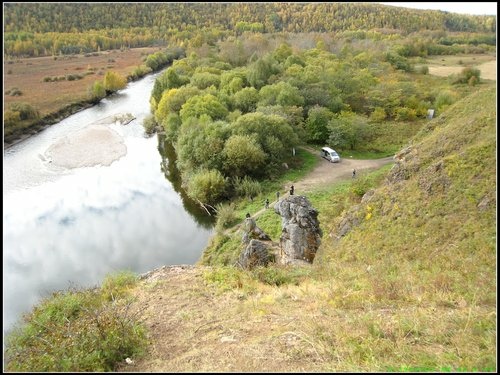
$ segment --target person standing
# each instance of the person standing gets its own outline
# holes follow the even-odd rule
[[[269,200],[270,199],[266,198],[265,205],[265,209],[268,209],[269,207]]]
[[[294,195],[294,187],[292,184],[290,190],[290,195]]]
[[[276,200],[279,201],[280,192],[278,190],[276,193]]]
[[[352,174],[352,178],[355,178],[356,176],[356,171],[357,170],[353,169]]]

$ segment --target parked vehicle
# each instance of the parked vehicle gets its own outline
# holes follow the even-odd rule
[[[334,150],[328,147],[323,147],[321,150],[321,156],[327,160],[333,163],[341,162],[340,161],[340,157],[338,153]]]

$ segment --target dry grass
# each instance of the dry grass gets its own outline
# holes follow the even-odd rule
[[[487,54],[478,55],[472,54],[474,55],[458,55],[436,56],[427,58],[429,70],[429,74],[445,77],[447,77],[452,74],[460,74],[464,67],[469,66],[477,68],[481,71],[481,78],[485,79],[494,80],[496,81],[496,56]]]
[[[127,77],[137,66],[141,64],[143,55],[155,52],[159,48],[137,48],[123,51],[116,50],[110,51],[104,51],[98,56],[85,57],[84,55],[66,56],[58,56],[56,61],[53,57],[44,57],[20,59],[9,61],[4,60],[4,71],[9,73],[4,75],[4,92],[16,86],[23,94],[22,96],[4,96],[4,108],[15,102],[26,102],[39,110],[42,117],[48,114],[56,112],[71,103],[87,99],[87,89],[93,82],[103,79],[103,74],[108,70],[113,70]],[[56,77],[77,74],[83,75],[92,70],[94,74],[85,75],[83,79],[70,81],[64,80],[56,82],[43,82],[44,77]]]

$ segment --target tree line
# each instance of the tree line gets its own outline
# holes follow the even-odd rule
[[[448,38],[443,43],[476,43],[496,44],[496,16],[475,16],[428,10],[415,10],[377,4],[357,3],[119,3],[94,4],[90,3],[61,4],[43,3],[5,3],[4,8],[4,53],[8,56],[36,56],[92,52],[127,47],[188,43],[195,47],[205,43],[213,45],[218,40],[247,32],[262,33],[284,32],[289,33],[337,33],[347,31],[376,30],[383,34],[396,32],[403,35],[433,30],[438,31],[486,34],[478,38],[455,40]]]

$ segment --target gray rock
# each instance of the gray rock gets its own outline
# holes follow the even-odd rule
[[[300,260],[312,263],[321,242],[321,238],[322,234],[317,217],[319,212],[315,210],[305,196],[293,195],[285,198],[279,202],[274,206],[275,212],[281,216],[282,220],[282,233],[280,239],[280,246],[281,250],[279,259],[279,263],[286,264],[294,263],[293,260]]]
[[[247,246],[240,255],[238,263],[242,268],[248,269],[252,269],[258,266],[267,266],[269,262],[273,260],[273,257],[269,250],[268,244],[258,240],[252,239]]]

